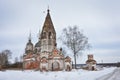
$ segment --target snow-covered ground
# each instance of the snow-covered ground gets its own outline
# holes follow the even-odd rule
[[[13,70],[15,71],[11,70],[3,71],[4,72],[0,71],[0,80],[107,80],[105,76],[105,75],[109,77],[109,75],[113,75],[114,73],[118,75],[118,72],[120,75],[120,68],[118,71],[118,68],[112,67],[110,68],[104,68],[103,70],[97,71],[88,71],[80,69],[81,70],[73,70],[70,72],[63,71],[53,72],[47,72],[31,71],[21,71]],[[114,77],[113,79],[109,79],[111,80],[115,80]],[[116,80],[120,80],[120,79],[116,79]]]
[[[96,80],[120,80],[120,68],[118,68],[113,71],[113,72],[108,74],[101,77],[98,77],[100,78]]]

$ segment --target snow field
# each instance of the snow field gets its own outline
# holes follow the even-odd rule
[[[15,70],[11,70],[3,71],[4,72],[0,71],[0,80],[95,80],[103,76],[113,72],[116,68],[117,67],[112,67],[110,68],[104,68],[103,70],[97,71],[89,71],[80,69],[78,70],[73,70],[70,72],[63,71],[53,72],[44,72],[28,70],[22,71]]]

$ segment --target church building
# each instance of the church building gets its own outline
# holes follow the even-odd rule
[[[56,33],[53,23],[51,19],[50,12],[49,8],[47,11],[47,15],[44,22],[41,33],[39,35],[38,42],[34,45],[31,40],[31,34],[30,34],[28,42],[26,45],[25,52],[23,58],[23,68],[26,69],[33,69],[43,71],[58,71],[63,70],[70,71],[72,68],[71,62],[71,58],[69,56],[65,57],[62,52],[62,48],[58,49],[57,47],[56,38]]]

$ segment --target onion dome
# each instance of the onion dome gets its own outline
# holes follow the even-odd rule
[[[32,44],[31,40],[30,38],[27,44],[27,45],[31,46],[29,45],[33,46],[33,42]]]
[[[41,46],[41,42],[39,40],[35,45],[35,47],[40,47]]]
[[[28,44],[27,42],[25,52],[28,53],[33,51],[33,43],[31,41],[31,33],[29,36]]]

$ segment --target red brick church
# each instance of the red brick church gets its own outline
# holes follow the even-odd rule
[[[44,71],[58,71],[63,70],[70,71],[72,68],[71,62],[71,58],[69,56],[65,57],[62,52],[62,48],[60,49],[57,48],[56,39],[56,32],[53,24],[51,18],[49,8],[47,11],[47,15],[45,19],[45,21],[43,25],[41,33],[39,35],[38,42],[34,45],[31,40],[31,34],[29,37],[28,43],[26,45],[25,52],[23,58],[23,68],[26,69],[32,69]]]

